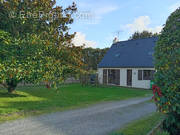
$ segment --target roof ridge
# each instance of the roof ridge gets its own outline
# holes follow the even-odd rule
[[[136,39],[132,39],[123,41],[119,41],[113,44],[111,45],[113,45],[124,42],[135,41],[144,39],[157,38],[159,37],[157,36],[151,36],[153,37],[148,37]]]

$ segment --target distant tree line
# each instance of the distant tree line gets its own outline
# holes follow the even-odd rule
[[[83,51],[83,59],[85,66],[86,70],[97,70],[97,67],[99,63],[102,59],[108,50],[109,48],[100,49],[98,48],[84,48]]]
[[[145,38],[157,36],[160,34],[156,33],[153,33],[146,30],[145,30],[141,32],[137,31],[133,34],[131,35],[133,36],[130,36],[129,40],[136,39]]]

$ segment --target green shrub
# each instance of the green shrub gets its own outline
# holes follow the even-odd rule
[[[166,114],[166,118],[163,123],[163,128],[171,134],[169,135],[179,135],[180,133],[180,9],[179,7],[176,11],[169,16],[160,36],[159,37],[157,45],[155,48],[155,67],[157,71],[155,75],[155,84],[158,86],[154,92],[156,103],[160,111]]]

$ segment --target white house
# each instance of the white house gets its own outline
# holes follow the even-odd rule
[[[148,89],[150,88],[150,82],[153,78],[153,75],[155,71],[153,57],[154,48],[157,41],[157,37],[153,37],[149,38],[145,38],[141,39],[124,41],[113,43],[113,44],[98,66],[98,79],[100,84],[115,85],[127,87],[141,88]]]

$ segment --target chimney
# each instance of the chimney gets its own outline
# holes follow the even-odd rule
[[[118,41],[119,43],[119,40],[116,36],[113,41],[113,44],[117,43]]]

